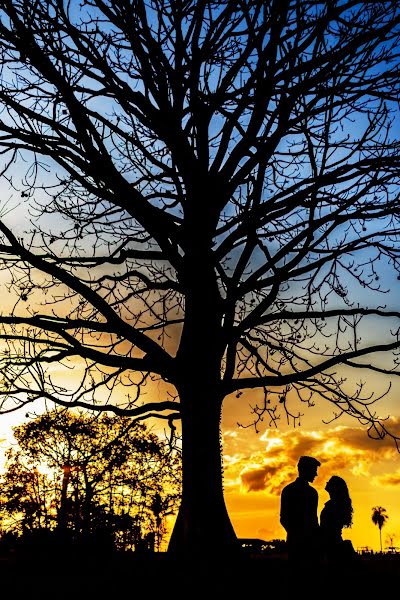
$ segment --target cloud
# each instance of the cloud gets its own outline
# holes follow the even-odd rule
[[[397,486],[400,484],[400,470],[394,473],[391,473],[380,476],[378,476],[373,479],[373,483],[382,487],[386,487]]]
[[[359,427],[336,426],[331,428],[309,431],[297,429],[283,432],[267,429],[260,435],[250,434],[248,430],[228,431],[224,433],[224,449],[225,487],[229,490],[239,486],[242,492],[261,492],[274,496],[280,495],[282,487],[297,476],[297,463],[300,456],[304,454],[314,456],[322,462],[318,472],[318,478],[313,485],[321,488],[332,474],[345,474],[358,478],[370,478],[371,468],[380,463],[384,466],[385,461],[391,462],[391,474],[379,476],[379,485],[396,485],[400,480],[400,473],[393,474],[393,460],[398,456],[398,452],[390,436],[375,441],[366,435],[366,431]],[[391,418],[390,425],[392,430],[399,430],[400,419]]]
[[[400,539],[400,514],[398,510],[398,486],[400,482],[400,455],[390,435],[376,441],[368,437],[366,429],[354,421],[337,426],[319,423],[312,428],[300,428],[281,430],[268,428],[257,434],[253,428],[225,428],[223,432],[224,476],[224,492],[228,510],[238,537],[259,537],[266,540],[284,539],[285,533],[279,521],[280,495],[282,487],[297,476],[297,461],[301,454],[313,455],[322,462],[312,486],[319,492],[319,511],[330,497],[324,488],[328,479],[335,473],[347,481],[355,512],[353,527],[345,532],[345,537],[351,539],[355,547],[370,547],[379,552],[379,537],[371,520],[371,508],[376,505],[384,506],[390,516],[391,531]],[[400,419],[392,418],[385,423],[392,432],[400,433]]]

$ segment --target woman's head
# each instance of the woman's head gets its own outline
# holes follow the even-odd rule
[[[330,478],[325,487],[325,489],[331,496],[333,495],[337,497],[349,497],[348,487],[344,479],[335,475]]]
[[[352,524],[353,510],[352,504],[347,485],[344,479],[338,476],[334,475],[328,481],[324,489],[329,493],[331,499],[337,506],[342,514],[343,523],[343,527],[351,527]]]

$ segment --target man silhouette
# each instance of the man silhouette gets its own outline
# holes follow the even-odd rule
[[[317,566],[319,558],[319,533],[318,510],[318,491],[310,485],[317,475],[317,470],[321,463],[315,458],[308,456],[301,456],[298,462],[298,478],[281,489],[280,522],[286,531],[289,567],[297,569],[299,573],[310,567]]]

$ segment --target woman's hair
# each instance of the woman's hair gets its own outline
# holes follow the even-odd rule
[[[347,485],[344,479],[335,475],[330,478],[325,489],[326,489],[341,515],[344,529],[352,526],[353,520],[353,508]]]

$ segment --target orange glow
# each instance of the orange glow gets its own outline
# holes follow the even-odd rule
[[[319,492],[319,514],[329,497],[324,488],[327,481],[334,473],[343,477],[348,484],[354,508],[354,520],[352,528],[343,530],[343,537],[352,541],[355,548],[366,547],[378,552],[380,548],[378,527],[372,523],[372,508],[377,505],[384,506],[389,517],[382,531],[383,549],[390,544],[387,535],[393,536],[393,545],[400,546],[400,508],[398,500],[398,488],[400,481],[400,455],[389,438],[377,441],[371,440],[363,429],[356,422],[352,424],[308,429],[303,426],[295,429],[288,427],[283,431],[267,429],[257,435],[252,428],[235,430],[228,428],[224,429],[224,441],[225,495],[227,508],[237,535],[242,538],[285,539],[285,532],[279,522],[280,491],[284,485],[297,476],[297,459],[302,454],[313,455],[322,462],[313,485]],[[391,419],[392,425],[399,431],[400,419]]]
[[[236,422],[249,422],[251,416],[247,402],[236,405],[229,397],[225,404],[222,422],[225,481],[224,489],[227,508],[237,536],[241,538],[285,539],[285,533],[279,522],[280,491],[286,483],[297,476],[297,458],[303,454],[313,455],[322,462],[313,485],[319,491],[319,513],[329,496],[324,488],[327,481],[334,473],[343,477],[348,485],[354,508],[354,522],[352,528],[343,530],[343,537],[352,540],[355,548],[368,547],[377,553],[380,549],[379,530],[372,522],[372,508],[378,505],[386,508],[388,519],[382,530],[383,549],[389,545],[400,546],[400,507],[398,499],[400,480],[400,455],[391,439],[387,437],[378,441],[369,438],[366,431],[353,419],[347,418],[324,426],[322,420],[327,418],[329,411],[321,407],[305,410],[301,426],[293,428],[282,419],[277,428],[265,427],[256,433],[253,427],[239,428]],[[0,417],[0,469],[4,463],[3,453],[12,440],[11,428],[25,421],[25,410]],[[400,434],[400,418],[393,417],[387,422]],[[392,395],[388,400],[388,414],[394,413],[395,399]],[[175,518],[169,517],[166,528],[171,532]],[[40,413],[45,407],[35,403],[35,412]],[[392,536],[393,544],[389,544],[388,535]],[[168,539],[161,548],[166,551]],[[160,431],[166,426],[162,423]]]

